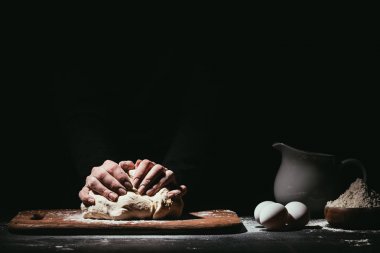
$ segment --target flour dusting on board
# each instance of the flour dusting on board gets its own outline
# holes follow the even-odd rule
[[[203,217],[207,216],[212,217],[224,217],[226,213],[233,215],[237,214],[236,213],[230,210],[214,210],[212,211],[204,211],[196,212],[196,216]]]
[[[74,221],[83,223],[102,224],[136,224],[147,223],[154,224],[163,223],[171,220],[114,220],[96,219],[92,219],[84,218],[82,214],[80,213],[74,213],[68,216],[67,217],[67,212],[64,219],[64,220],[69,221]],[[206,211],[196,212],[196,216],[201,217],[212,217],[216,218],[221,217],[226,217],[226,214],[235,215],[235,212],[228,210],[214,210],[212,211]],[[60,215],[59,213],[56,214]],[[64,215],[64,213],[61,214]]]
[[[112,225],[121,224],[132,224],[151,223],[157,223],[155,224],[166,222],[163,220],[110,220],[94,219],[90,219],[84,218],[83,219],[82,214],[77,214],[75,215],[69,216],[64,219],[64,220],[69,221],[74,221],[83,223],[102,224],[114,224]]]

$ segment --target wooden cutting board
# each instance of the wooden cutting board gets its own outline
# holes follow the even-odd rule
[[[188,213],[179,219],[167,220],[126,220],[122,221],[83,219],[80,210],[74,209],[60,209],[58,210],[35,210],[19,212],[10,222],[8,226],[9,231],[17,233],[40,234],[192,234],[237,233],[246,231],[240,220],[235,212],[228,210],[213,210]]]

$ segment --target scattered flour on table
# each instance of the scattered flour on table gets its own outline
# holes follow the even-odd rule
[[[266,232],[264,227],[262,226],[253,219],[254,218],[248,217],[241,217],[241,220],[243,224],[247,230],[247,232]]]
[[[361,179],[357,178],[343,194],[341,194],[339,198],[333,201],[328,201],[327,204],[328,207],[357,208],[380,207],[380,195],[373,190],[369,189],[366,183]]]
[[[365,246],[369,246],[372,244],[369,241],[369,239],[361,239],[357,240],[345,240],[343,241],[351,246],[358,247]]]
[[[304,227],[304,230],[309,230],[314,231],[316,228],[332,232],[336,232],[355,233],[368,233],[369,231],[372,233],[380,233],[380,230],[351,230],[336,228],[331,227],[328,222],[324,219],[316,219],[314,220],[310,220],[308,224]],[[265,232],[270,233],[261,225],[255,221],[251,218],[242,217],[241,220],[247,230],[247,232]]]
[[[315,220],[310,220],[308,224],[305,227],[306,230],[308,228],[319,227],[323,230],[334,232],[354,233],[365,234],[371,233],[372,234],[376,234],[380,233],[380,230],[351,230],[340,228],[335,228],[329,225],[329,223],[324,219],[317,219]]]
[[[60,245],[56,245],[55,248],[56,251],[74,251],[74,249],[72,248]]]
[[[358,230],[350,230],[338,228],[331,227],[327,221],[328,220],[322,219],[318,219],[316,220],[312,220],[307,224],[306,228],[309,226],[313,227],[317,226],[321,227],[321,229],[333,232],[344,232],[349,233],[358,232]]]

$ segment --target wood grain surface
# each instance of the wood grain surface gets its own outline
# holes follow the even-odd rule
[[[81,210],[73,209],[61,209],[57,210],[33,210],[20,212],[9,222],[8,227],[9,231],[16,233],[41,234],[204,234],[235,233],[244,232],[244,227],[236,213],[229,210],[213,210],[188,213],[179,219],[165,220],[124,220],[122,221],[86,219],[82,218]]]

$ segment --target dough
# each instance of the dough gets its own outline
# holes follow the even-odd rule
[[[119,197],[117,202],[113,202],[100,195],[95,194],[90,191],[90,195],[95,199],[95,205],[87,207],[82,203],[81,208],[83,212],[83,217],[85,218],[118,220],[133,219],[160,219],[168,217],[177,217],[181,216],[183,208],[183,202],[181,197],[171,198],[167,198],[168,188],[163,188],[152,197],[145,195],[140,195],[135,191],[130,191],[125,195]]]

